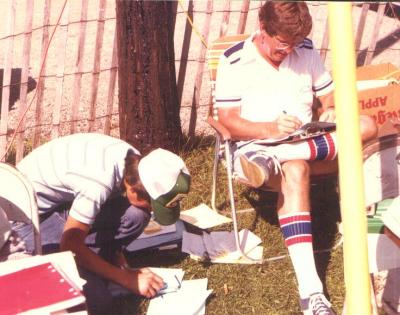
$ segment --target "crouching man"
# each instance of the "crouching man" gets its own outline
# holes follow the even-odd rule
[[[125,268],[126,264],[122,250],[142,233],[149,221],[152,210],[157,221],[163,225],[173,224],[179,219],[179,201],[190,189],[190,175],[182,159],[169,151],[157,149],[142,157],[138,150],[122,140],[101,134],[75,134],[52,140],[34,150],[18,163],[17,167],[32,183],[36,194],[40,216],[40,226],[44,253],[69,250],[75,254],[80,273],[87,282],[84,289],[90,314],[111,314],[112,296],[107,287],[110,281],[122,286],[133,293],[149,298],[154,297],[163,285],[163,280],[147,268],[133,270]],[[15,223],[14,228],[25,242],[28,251],[33,252],[33,237],[30,225]]]

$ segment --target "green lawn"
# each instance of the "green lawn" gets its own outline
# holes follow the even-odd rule
[[[239,185],[235,185],[236,198],[238,209],[254,208],[255,211],[239,214],[240,228],[248,228],[263,239],[264,258],[286,255],[283,259],[267,261],[261,265],[208,264],[195,261],[178,250],[142,252],[138,254],[130,254],[128,258],[132,266],[156,266],[182,268],[185,272],[185,279],[208,278],[208,288],[214,291],[207,301],[206,310],[207,315],[239,314],[243,315],[252,314],[262,315],[279,314],[300,314],[295,276],[280,232],[275,211],[275,197],[272,193],[258,192]],[[316,250],[330,248],[336,244],[339,238],[336,225],[339,220],[339,204],[334,181],[330,180],[312,188],[312,204],[314,244]],[[199,143],[183,151],[182,155],[192,175],[192,186],[190,194],[182,205],[184,210],[193,207],[203,202],[210,206],[213,145],[203,137]],[[344,297],[344,287],[342,265],[342,247],[331,251],[315,253],[318,271],[326,287],[326,292],[336,311],[341,314]],[[148,301],[140,298],[125,297],[116,301],[115,314],[146,314]],[[228,193],[223,167],[220,174],[217,203],[223,214],[229,215]],[[231,230],[233,226],[228,225],[217,228],[221,230]]]

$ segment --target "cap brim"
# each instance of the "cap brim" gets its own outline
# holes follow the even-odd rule
[[[173,224],[177,222],[180,216],[180,208],[179,203],[176,207],[170,208],[163,206],[162,204],[155,200],[151,199],[151,204],[153,211],[155,220],[160,224],[163,225],[169,225]]]

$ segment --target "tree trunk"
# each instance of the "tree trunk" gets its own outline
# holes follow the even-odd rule
[[[174,43],[174,30],[176,7],[176,1],[124,1],[116,0],[116,6],[118,51],[119,113],[120,137],[137,148],[144,154],[154,148],[161,147],[176,151],[182,137],[182,132],[180,120],[180,106],[178,102],[175,68]]]

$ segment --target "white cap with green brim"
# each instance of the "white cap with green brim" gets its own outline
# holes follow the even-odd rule
[[[159,148],[151,152],[140,160],[138,167],[139,175],[142,182],[151,199],[151,204],[154,214],[155,220],[163,225],[169,225],[174,223],[179,219],[180,211],[179,201],[189,192],[191,178],[184,162],[179,156],[169,151]]]

